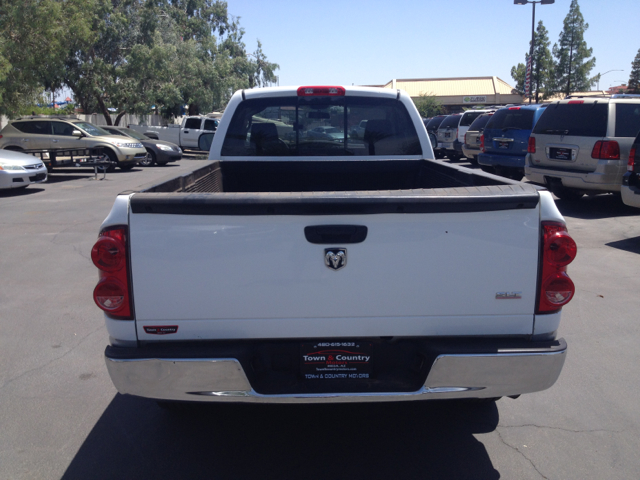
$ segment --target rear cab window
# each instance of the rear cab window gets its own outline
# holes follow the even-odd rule
[[[422,149],[414,126],[403,104],[393,99],[384,99],[369,97],[348,96],[344,97],[282,97],[244,100],[236,109],[229,125],[221,151],[221,156],[325,156],[422,155]],[[363,137],[349,135],[355,127],[365,125]]]
[[[607,132],[608,110],[608,103],[595,103],[573,104],[564,104],[558,103],[548,106],[536,124],[533,131],[534,134],[600,137],[605,137]]]

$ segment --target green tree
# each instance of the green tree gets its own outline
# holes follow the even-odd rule
[[[593,49],[588,47],[584,38],[584,33],[588,28],[588,24],[584,22],[577,0],[572,0],[569,12],[564,20],[563,30],[560,34],[558,43],[553,45],[553,55],[556,59],[554,82],[555,90],[569,95],[573,91],[588,91],[596,80],[589,77],[591,70],[595,67],[596,59],[592,57]]]
[[[547,99],[553,92],[554,64],[552,55],[549,49],[550,43],[547,30],[544,26],[542,21],[539,21],[534,37],[535,39],[533,56],[531,81],[532,83],[531,87],[533,92],[535,92],[535,103],[539,103],[540,99]]]
[[[524,95],[525,91],[526,69],[526,63],[528,60],[529,54],[525,54],[525,64],[521,63],[517,64],[517,66],[513,66],[511,70],[511,75],[516,83],[515,89],[520,95]]]
[[[444,113],[444,108],[441,102],[437,98],[434,94],[430,93],[421,93],[418,99],[414,101],[416,107],[421,116],[425,118],[432,117]]]
[[[62,75],[66,53],[65,45],[70,41],[92,35],[86,22],[93,0],[24,0],[22,1],[0,1],[0,113],[12,117],[33,105],[44,90],[52,91],[62,86]]]
[[[638,52],[633,61],[629,79],[627,93],[640,94],[640,48]]]
[[[548,32],[540,20],[534,35],[534,48],[532,64],[531,87],[536,103],[539,103],[540,99],[547,99],[552,93],[553,77],[554,65],[553,58],[549,49],[550,43],[548,37]],[[529,59],[529,53],[525,53],[525,64],[520,63],[511,69],[511,75],[516,83],[515,89],[521,94],[525,94],[526,69]]]

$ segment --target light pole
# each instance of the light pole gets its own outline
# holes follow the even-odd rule
[[[534,50],[535,34],[535,6],[538,2],[543,5],[552,4],[556,1],[554,0],[514,0],[514,4],[519,5],[525,5],[529,3],[533,4],[532,15],[532,32],[530,53],[526,71],[525,84],[525,96],[529,96],[529,102],[531,105],[532,101],[531,82],[533,54]]]
[[[608,73],[616,71],[618,72],[622,72],[625,70],[615,69],[614,70],[610,70],[601,74],[599,73],[597,76],[597,90],[599,90],[599,84],[601,76],[602,76]]]

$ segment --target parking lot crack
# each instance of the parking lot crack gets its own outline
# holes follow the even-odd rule
[[[539,474],[541,478],[548,480],[548,478],[540,471],[532,460],[528,457],[518,448],[506,442],[499,430],[496,428],[496,432],[500,440],[504,445],[520,454],[524,459],[528,461],[535,471]],[[503,427],[498,427],[501,428]]]
[[[520,425],[500,425],[499,428],[518,428],[531,427],[540,429],[544,429],[557,430],[572,433],[623,433],[623,430],[610,430],[602,429],[582,430],[578,430],[560,427],[549,426],[532,424],[524,424]]]
[[[79,347],[90,337],[95,333],[100,330],[104,328],[102,325],[93,330],[84,337],[74,346],[65,352],[61,355],[50,360],[43,364],[27,370],[12,378],[0,385],[0,390],[4,389],[8,386],[33,372],[43,369],[52,364],[64,358]]]

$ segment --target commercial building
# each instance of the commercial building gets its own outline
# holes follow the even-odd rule
[[[516,103],[523,103],[523,97],[509,84],[497,77],[483,77],[441,78],[409,79],[394,79],[381,86],[385,88],[405,90],[414,100],[418,100],[421,94],[434,95],[449,113],[461,112],[466,108],[482,105],[498,105]]]

